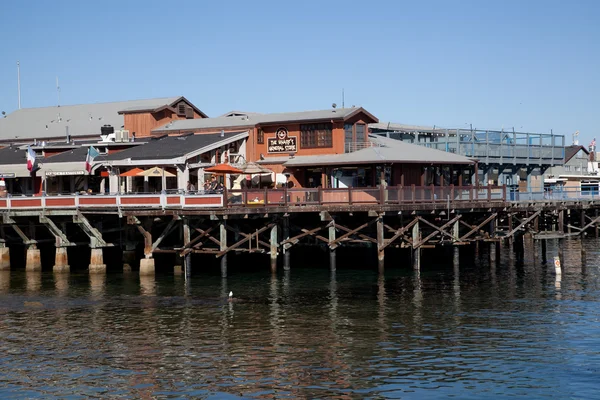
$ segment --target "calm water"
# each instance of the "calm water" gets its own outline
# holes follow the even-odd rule
[[[586,240],[586,261],[581,262],[580,241],[564,242],[565,270],[560,281],[556,280],[551,264],[542,265],[527,247],[524,260],[515,259],[504,249],[496,266],[490,266],[486,250],[462,249],[460,263],[425,264],[420,275],[414,275],[409,267],[388,270],[382,279],[371,271],[339,268],[334,276],[325,268],[297,269],[271,277],[265,260],[265,273],[237,273],[227,280],[199,273],[187,288],[181,276],[163,275],[151,278],[115,273],[93,278],[82,272],[58,277],[49,272],[33,274],[17,271],[0,274],[0,398],[72,398],[95,397],[126,398],[390,398],[421,399],[447,397],[480,399],[525,396],[532,398],[600,398],[600,257],[598,240]],[[228,291],[233,290],[236,302],[226,301]],[[549,244],[548,255],[556,255],[556,248]]]

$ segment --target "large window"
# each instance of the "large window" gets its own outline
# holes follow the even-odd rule
[[[263,144],[264,142],[264,133],[262,129],[260,127],[257,132],[257,143],[259,144]]]
[[[301,125],[300,129],[301,131],[301,148],[309,148],[332,147],[332,124],[328,123],[323,124],[311,124]]]

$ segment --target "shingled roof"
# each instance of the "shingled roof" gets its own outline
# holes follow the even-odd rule
[[[134,161],[147,160],[169,160],[184,157],[189,154],[203,150],[207,151],[212,147],[219,147],[224,144],[247,137],[249,133],[246,131],[225,133],[222,137],[220,133],[212,134],[189,135],[179,136],[166,136],[158,139],[152,140],[146,144],[138,147],[111,154],[105,157],[97,158],[96,160],[110,162],[128,160]]]
[[[295,122],[331,121],[332,120],[346,120],[361,112],[365,113],[374,121],[379,121],[373,116],[361,107],[354,107],[348,108],[295,112],[263,114],[254,113],[232,112],[225,114],[230,116],[223,116],[214,118],[194,119],[172,121],[164,126],[154,129],[153,132],[187,131],[193,132],[197,130],[206,129],[253,127],[257,125],[278,123]]]

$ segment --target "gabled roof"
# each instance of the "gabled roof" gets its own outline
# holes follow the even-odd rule
[[[334,109],[310,111],[281,113],[261,114],[251,114],[240,116],[231,116],[212,118],[181,120],[173,121],[161,127],[155,128],[152,132],[186,131],[191,131],[203,129],[236,128],[237,127],[251,127],[259,125],[266,125],[279,123],[296,122],[310,122],[340,120],[346,120],[360,113],[364,113],[373,121],[379,120],[361,107],[355,107],[353,108]]]
[[[87,155],[88,151],[88,147],[79,147],[58,154],[46,157],[42,160],[44,164],[60,163],[67,162],[85,162]]]
[[[125,150],[102,157],[98,157],[95,161],[116,162],[120,161],[165,160],[170,160],[184,157],[197,152],[201,153],[244,138],[248,136],[248,131],[238,132],[225,133],[222,137],[220,133],[210,134],[190,135],[178,136],[166,136],[158,139],[152,140],[141,146]]]
[[[166,105],[169,106],[185,98],[180,97],[173,97],[116,102],[32,108],[25,108],[15,111],[0,119],[0,141],[21,142],[37,138],[65,138],[68,130],[71,137],[83,136],[99,136],[101,127],[105,125],[111,125],[116,129],[120,129],[124,124],[124,118],[120,111],[130,109],[155,109]]]
[[[249,112],[233,110],[219,116],[220,117],[233,117],[237,116],[241,117],[242,116],[251,116],[262,115],[262,113],[253,112]]]
[[[566,163],[572,159],[580,150],[582,150],[588,155],[589,155],[589,151],[583,146],[579,145],[573,145],[569,146],[565,146],[565,160],[564,162]]]
[[[191,107],[200,115],[204,118],[208,118],[208,116],[200,110],[189,101],[183,96],[179,96],[181,97],[176,97],[160,99],[153,99],[156,100],[162,100],[157,102],[152,102],[153,98],[147,101],[140,101],[139,104],[133,105],[124,109],[119,110],[119,114],[131,113],[146,112],[152,112],[152,113],[160,111],[164,109],[169,109],[175,112],[176,111],[174,108],[180,101],[184,101]]]
[[[408,143],[403,141],[378,137],[369,134],[369,138],[373,146],[349,153],[330,155],[298,156],[289,159],[283,164],[287,167],[291,167],[317,165],[344,165],[377,164],[415,163],[426,164],[475,164],[475,160],[455,154]]]

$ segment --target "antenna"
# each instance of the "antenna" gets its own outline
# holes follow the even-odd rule
[[[21,97],[20,72],[20,63],[21,62],[17,61],[17,66],[18,84],[18,109],[21,109]]]
[[[57,75],[56,80],[57,98],[57,106],[60,107],[60,92],[59,79]]]

